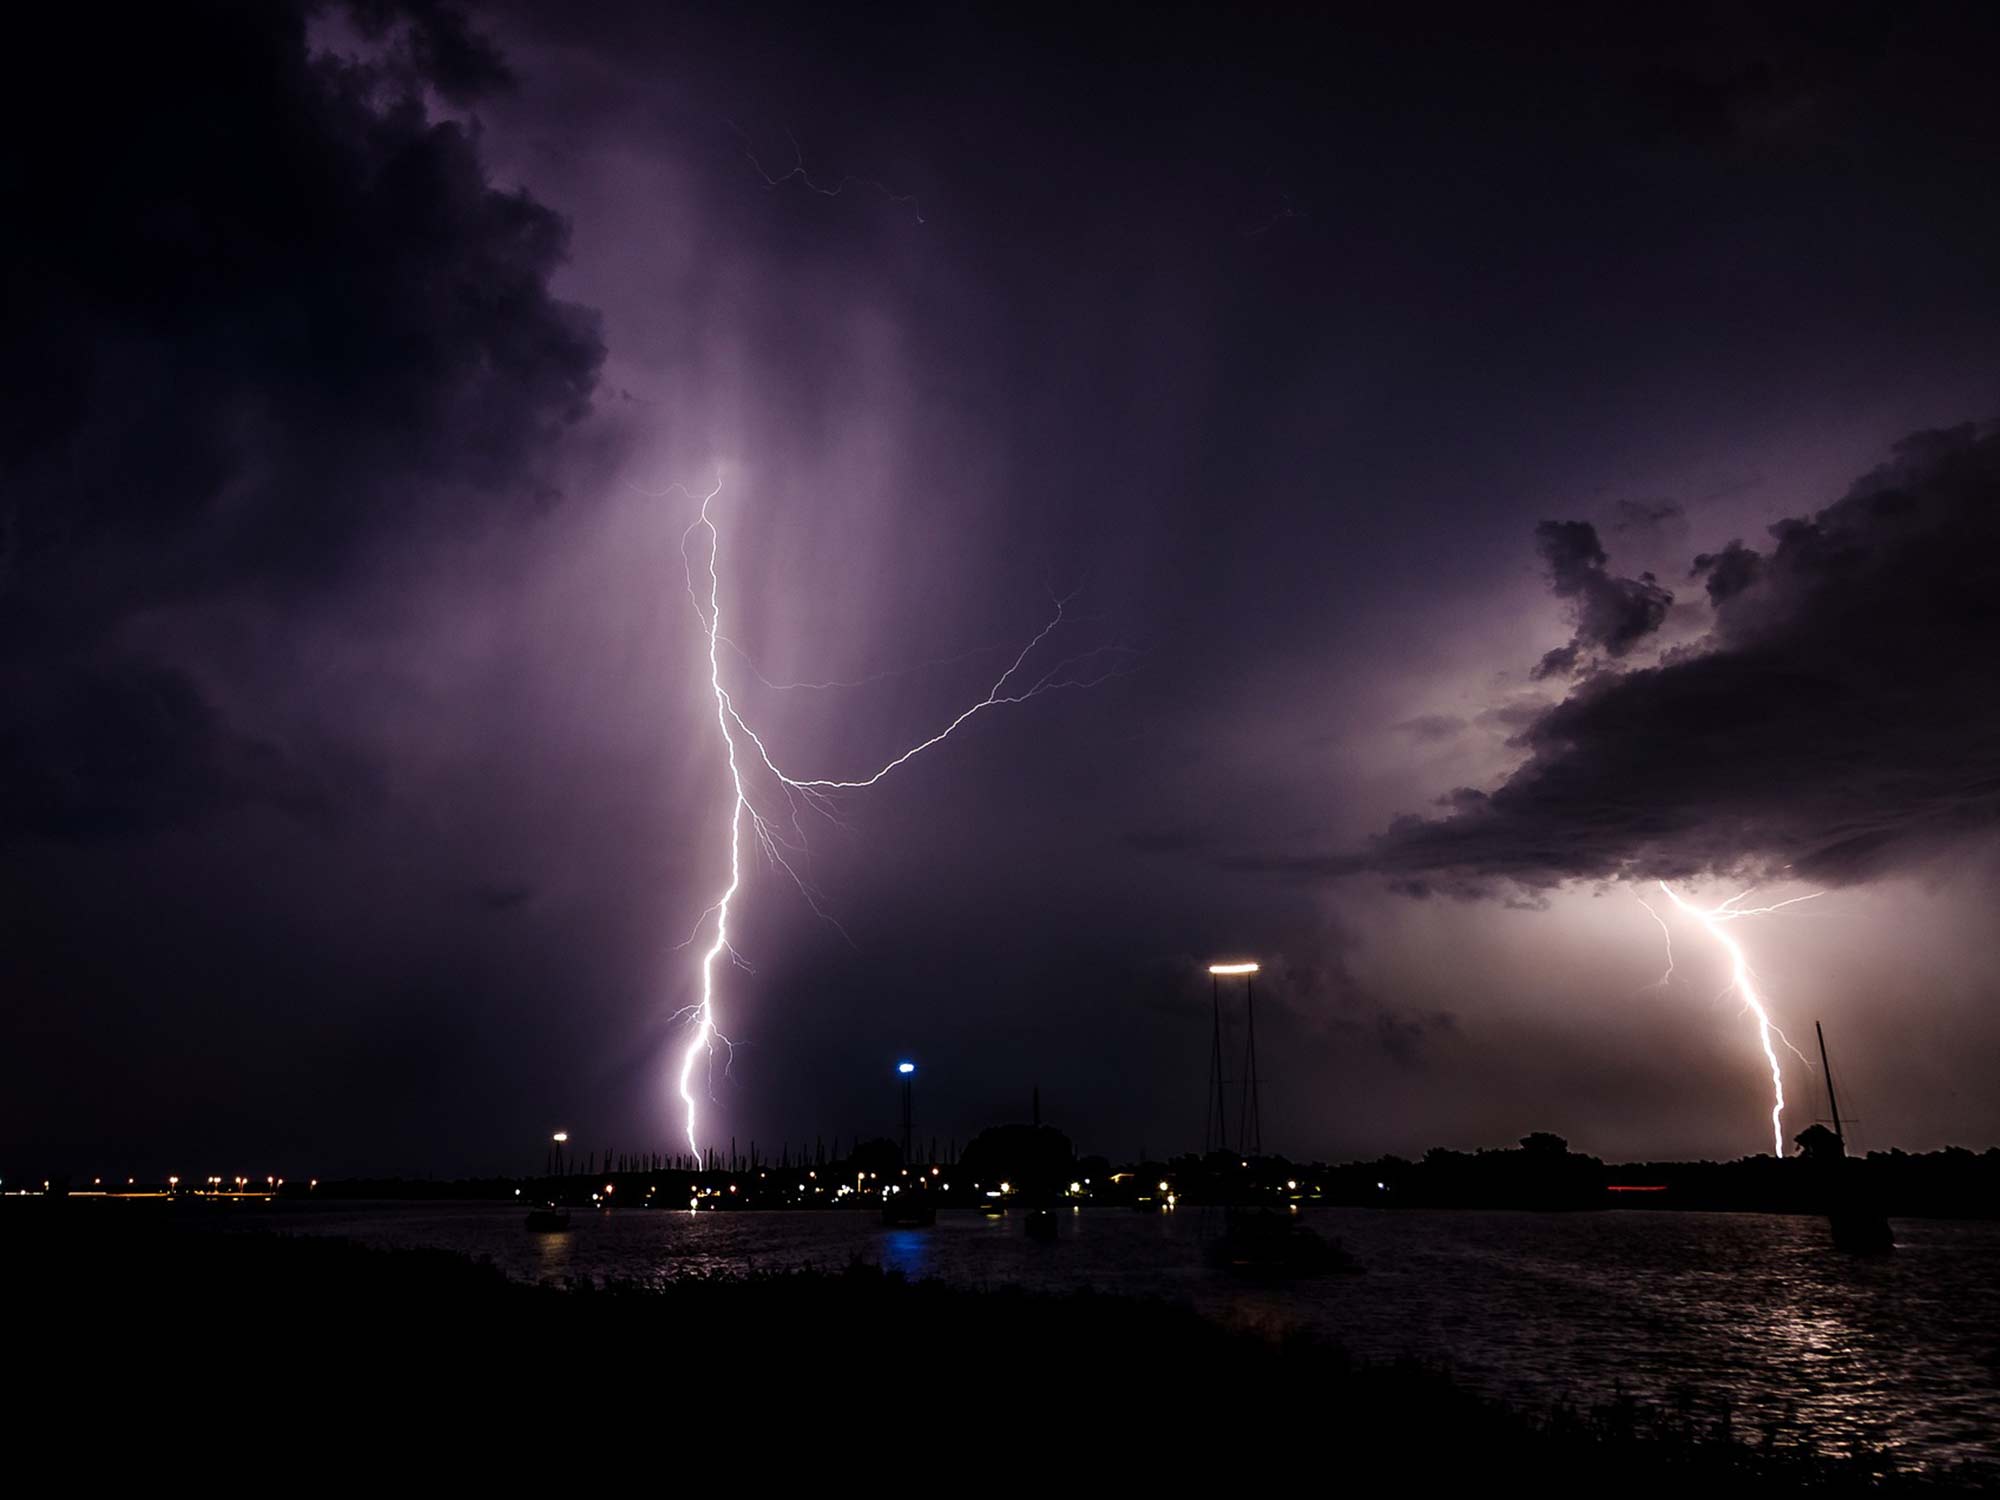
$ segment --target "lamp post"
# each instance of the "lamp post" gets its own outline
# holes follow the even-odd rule
[[[1246,1069],[1239,1108],[1239,1147],[1246,1155],[1261,1154],[1261,1108],[1257,1071],[1254,1022],[1254,975],[1260,971],[1259,963],[1248,961],[1214,962],[1207,967],[1212,979],[1213,1009],[1213,1040],[1211,1074],[1213,1111],[1205,1106],[1204,1153],[1211,1149],[1227,1150],[1226,1095],[1219,994],[1221,977],[1243,977],[1245,984],[1247,1031]]]
[[[910,1165],[912,1145],[913,1101],[913,1080],[916,1069],[914,1062],[905,1060],[898,1063],[896,1070],[902,1081],[902,1153],[904,1166]]]
[[[559,1177],[563,1175],[563,1146],[569,1138],[566,1131],[559,1130],[552,1135],[551,1157],[554,1170],[552,1175]]]

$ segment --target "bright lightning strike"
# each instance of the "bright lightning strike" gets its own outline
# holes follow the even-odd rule
[[[1724,930],[1728,923],[1750,917],[1767,915],[1818,897],[1819,892],[1761,907],[1743,908],[1736,905],[1754,892],[1746,890],[1711,908],[1693,906],[1660,880],[1658,889],[1684,914],[1694,918],[1723,949],[1732,963],[1732,988],[1756,1018],[1760,1042],[1771,1072],[1774,1099],[1771,1115],[1775,1155],[1782,1160],[1786,1155],[1782,1118],[1786,1103],[1782,1069],[1773,1038],[1805,1060],[1773,1021],[1758,990],[1756,977],[1740,944]],[[1665,985],[1673,974],[1671,936],[1657,912],[1640,898],[1668,938],[1668,968],[1660,983]]]
[[[722,488],[720,479],[699,501],[699,515],[683,535],[682,548],[689,592],[705,636],[709,683],[733,793],[730,816],[729,877],[719,896],[703,913],[702,922],[715,921],[711,939],[700,958],[700,998],[683,1012],[692,1028],[679,1070],[678,1091],[686,1112],[686,1136],[692,1152],[700,1157],[695,1080],[705,1061],[712,1063],[715,1042],[730,1043],[716,1028],[716,965],[725,954],[742,966],[729,938],[729,916],[744,883],[743,849],[746,826],[769,861],[790,877],[815,913],[832,921],[805,869],[807,849],[803,817],[810,812],[837,823],[836,793],[874,787],[893,771],[943,741],[983,710],[1025,701],[1062,688],[1093,686],[1119,673],[1132,653],[1124,647],[1100,647],[1064,658],[1029,681],[1027,665],[1032,655],[1065,623],[1068,597],[1057,599],[1053,616],[1015,657],[982,698],[952,718],[942,729],[904,750],[867,775],[844,779],[794,777],[781,769],[763,740],[745,719],[724,678],[723,647],[742,653],[724,633],[719,559],[720,539],[710,509]],[[706,534],[705,582],[699,582],[687,545],[697,532]],[[757,787],[760,778],[784,799],[783,815],[760,810]],[[692,501],[698,497],[676,484],[653,499],[677,492]]]

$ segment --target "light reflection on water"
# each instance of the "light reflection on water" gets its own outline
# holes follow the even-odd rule
[[[1878,1262],[1834,1256],[1821,1220],[1777,1216],[1624,1212],[1573,1214],[1327,1210],[1306,1217],[1357,1255],[1365,1275],[1246,1287],[1203,1266],[1201,1244],[1218,1227],[1196,1210],[1157,1216],[1098,1209],[1065,1216],[1056,1247],[1027,1240],[1019,1219],[946,1212],[932,1229],[886,1229],[865,1213],[576,1212],[567,1233],[530,1235],[513,1205],[323,1204],[260,1215],[267,1228],[343,1234],[372,1244],[439,1246],[487,1258],[518,1279],[559,1282],[570,1275],[648,1279],[752,1269],[843,1268],[858,1258],[917,1279],[1063,1290],[1083,1287],[1168,1298],[1234,1325],[1274,1331],[1309,1325],[1365,1356],[1441,1358],[1478,1386],[1512,1400],[1604,1400],[1621,1388],[1643,1401],[1690,1401],[1698,1412],[1731,1408],[1741,1435],[1808,1436],[1828,1451],[1888,1447],[1908,1466],[1955,1458],[2000,1462],[2000,1224],[1898,1220],[1896,1254]]]

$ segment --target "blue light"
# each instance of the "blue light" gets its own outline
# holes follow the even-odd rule
[[[900,1074],[907,1075],[913,1074],[916,1070],[914,1062],[905,1061],[898,1064],[897,1070]]]

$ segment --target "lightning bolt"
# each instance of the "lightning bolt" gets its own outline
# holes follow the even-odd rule
[[[814,913],[834,923],[810,875],[804,818],[811,813],[838,825],[837,793],[871,788],[912,759],[949,738],[973,717],[990,708],[1021,703],[1059,689],[1094,686],[1121,673],[1134,652],[1123,646],[1102,646],[1063,658],[1031,680],[1026,666],[1035,652],[1065,623],[1071,595],[1056,598],[1052,617],[1017,654],[982,697],[933,734],[902,751],[868,774],[844,779],[795,777],[781,768],[762,738],[744,717],[724,678],[723,649],[743,653],[724,633],[719,535],[710,509],[723,488],[720,477],[706,494],[698,497],[678,483],[650,498],[663,498],[676,493],[699,505],[697,518],[682,535],[682,556],[689,594],[705,638],[709,683],[733,795],[729,823],[729,877],[720,894],[703,912],[690,943],[712,919],[712,936],[699,961],[700,999],[680,1013],[691,1028],[678,1073],[678,1092],[686,1113],[686,1135],[691,1150],[699,1159],[697,1077],[705,1061],[712,1066],[715,1043],[731,1046],[716,1026],[716,967],[723,955],[747,968],[730,943],[729,920],[744,883],[745,828],[767,859],[790,877]],[[756,783],[759,775],[783,795],[784,813],[760,810]],[[705,579],[699,580],[689,545],[699,532],[705,540]]]
[[[1737,904],[1754,893],[1747,889],[1713,907],[1697,907],[1680,896],[1664,881],[1658,881],[1659,889],[1682,913],[1695,919],[1731,959],[1731,988],[1756,1018],[1760,1043],[1770,1069],[1773,1091],[1772,1124],[1775,1156],[1782,1160],[1786,1155],[1782,1118],[1786,1103],[1782,1067],[1773,1041],[1774,1037],[1803,1061],[1809,1063],[1772,1019],[1757,986],[1756,976],[1741,945],[1724,930],[1729,923],[1751,917],[1768,915],[1823,895],[1821,891],[1760,907],[1743,908]],[[1672,976],[1671,936],[1657,912],[1640,898],[1668,938],[1668,969],[1660,982],[1663,986]]]
[[[1666,956],[1666,966],[1661,978],[1646,988],[1665,990],[1671,983],[1675,970],[1671,930],[1655,908],[1640,895],[1635,898],[1661,930]]]

